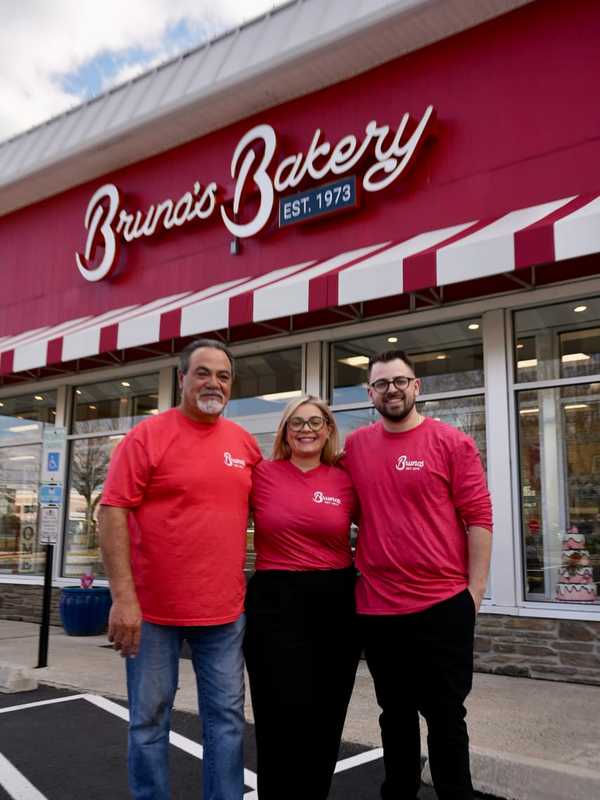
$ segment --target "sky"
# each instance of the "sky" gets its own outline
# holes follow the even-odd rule
[[[0,142],[10,138],[220,34],[281,4],[285,0],[101,0],[0,0]]]

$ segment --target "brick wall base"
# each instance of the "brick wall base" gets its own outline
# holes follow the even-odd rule
[[[475,671],[523,677],[600,685],[600,622],[589,622],[519,617],[503,615],[481,614],[477,624],[475,642]],[[40,623],[42,608],[42,586],[0,584],[0,619],[4,619]],[[52,588],[51,624],[60,625],[58,606],[60,588]]]
[[[41,585],[36,586],[0,584],[0,619],[30,622],[40,624],[42,615],[43,589]],[[58,608],[60,588],[53,588],[51,605],[50,624],[55,625],[61,625]]]
[[[475,642],[475,667],[477,671],[523,677],[600,685],[600,622],[590,622],[506,616],[502,615],[482,614],[478,619]]]

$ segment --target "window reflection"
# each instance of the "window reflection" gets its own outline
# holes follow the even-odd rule
[[[381,352],[392,349],[403,349],[414,363],[417,376],[421,379],[422,393],[429,394],[484,386],[483,351],[480,320],[471,319],[434,326],[403,331],[395,335],[385,334],[335,343],[332,349],[333,367],[333,379],[332,404],[362,402],[366,400],[369,358]]]
[[[302,358],[301,348],[290,349],[255,355],[238,357],[235,361],[235,379],[232,390],[232,397],[226,409],[226,416],[231,417],[239,417],[276,412],[284,408],[290,399],[301,396],[302,374],[301,376]]]
[[[594,604],[598,603],[597,589],[600,578],[600,383],[522,392],[518,396],[520,444],[521,496],[523,543],[526,567],[525,588],[529,599]]]
[[[100,555],[98,538],[97,521],[98,510],[101,494],[111,458],[115,448],[124,437],[120,434],[106,437],[81,439],[73,442],[71,452],[67,518],[65,538],[64,576],[78,576],[85,572],[92,572],[99,576],[105,575]]]
[[[8,447],[0,448],[0,573],[25,575],[42,574],[44,565],[44,553],[38,542],[38,484],[40,468],[41,445]]]
[[[73,395],[73,433],[96,433],[114,431],[126,431],[143,419],[158,412],[158,375],[139,376],[77,387]]]
[[[55,423],[56,411],[56,391],[44,392],[42,392],[0,399],[0,445],[40,441],[44,427],[53,427]]]

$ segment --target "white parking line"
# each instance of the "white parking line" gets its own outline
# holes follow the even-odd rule
[[[79,694],[47,700],[13,706],[0,709],[0,714],[63,702],[82,699],[116,716],[125,721],[129,722],[129,713],[126,707],[98,695],[90,694]],[[383,757],[383,748],[375,748],[341,760],[336,763],[335,773],[339,773]],[[0,753],[0,785],[2,785],[5,769],[4,764],[8,765],[13,774],[21,779],[26,790],[30,794],[11,794],[12,800],[46,800]],[[203,759],[203,750],[202,745],[174,732],[170,732],[170,744],[199,759]],[[248,769],[244,769],[244,783],[253,790],[244,795],[244,800],[258,800],[256,773]]]
[[[14,800],[46,800],[46,797],[39,792],[1,753],[0,755],[0,785],[8,794]]]

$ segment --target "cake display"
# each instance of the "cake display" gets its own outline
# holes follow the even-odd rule
[[[578,531],[577,527],[573,526],[562,538],[562,563],[559,569],[559,578],[556,589],[556,600],[563,602],[590,603],[598,601],[597,587],[593,578],[593,572],[588,551],[585,547],[585,536]]]

